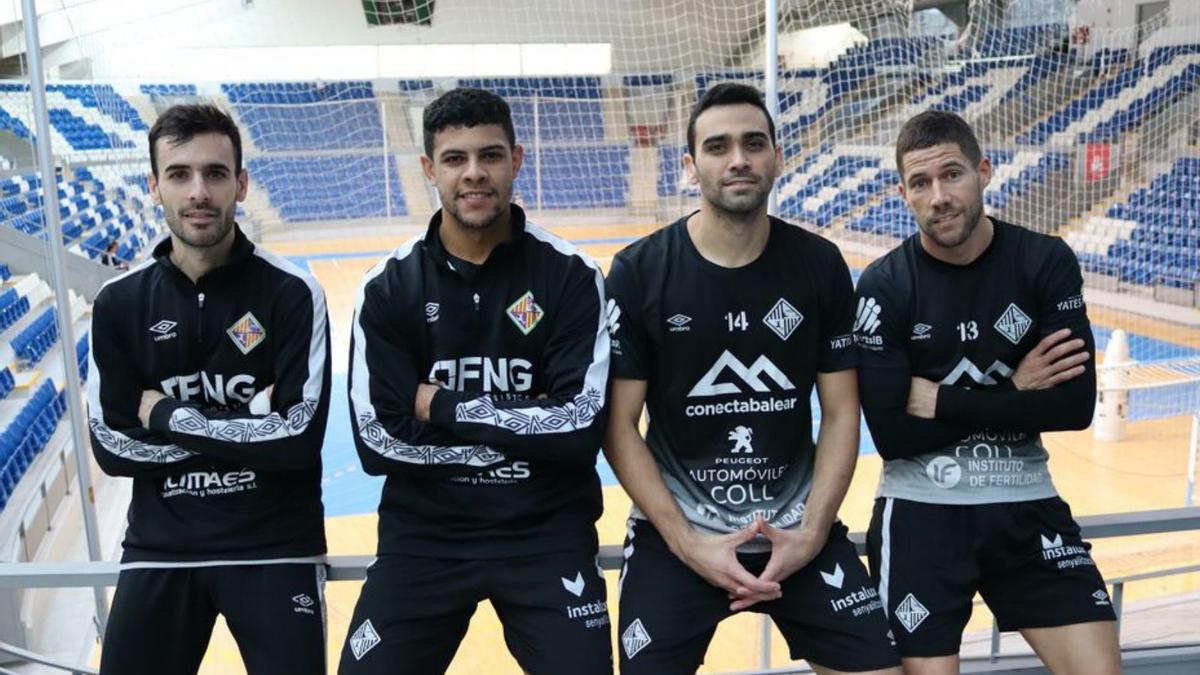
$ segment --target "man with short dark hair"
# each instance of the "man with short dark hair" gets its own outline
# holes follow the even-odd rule
[[[852,340],[853,292],[849,271],[838,249],[829,241],[767,215],[767,197],[784,163],[761,93],[745,85],[723,84],[708,90],[689,119],[685,170],[701,191],[700,209],[624,249],[615,257],[609,277],[614,377],[606,455],[636,507],[628,523],[619,617],[622,674],[695,673],[719,622],[745,608],[769,614],[786,639],[793,659],[805,658],[820,673],[900,671],[881,603],[837,513],[853,474],[858,448],[859,409]],[[821,406],[819,439],[813,444],[810,396],[815,384]],[[650,410],[646,438],[638,428],[644,405]]]
[[[150,131],[150,192],[163,211],[171,236],[156,247],[151,258],[103,285],[93,305],[88,402],[92,446],[98,464],[107,474],[134,477],[121,571],[101,657],[100,673],[119,675],[195,673],[201,664],[217,614],[223,614],[251,675],[325,673],[324,541],[320,454],[328,408],[330,362],[324,293],[309,273],[249,242],[234,220],[236,204],[245,198],[248,178],[242,166],[239,129],[225,113],[209,105],[179,105],[164,111]]]
[[[609,359],[603,279],[595,263],[567,242],[526,221],[524,211],[509,201],[524,152],[515,142],[510,107],[499,97],[484,90],[460,88],[445,93],[425,109],[423,170],[442,200],[425,233],[407,242],[370,270],[359,287],[352,329],[349,386],[356,445],[366,473],[387,476],[380,506],[378,559],[370,568],[351,622],[339,669],[343,675],[445,672],[480,601],[490,600],[503,626],[506,644],[527,673],[611,673],[612,662],[605,582],[595,560],[598,544],[594,525],[602,507],[596,459],[602,434]]]
[[[861,349],[860,383],[864,413],[884,465],[868,540],[870,563],[889,614],[906,672],[916,674],[958,673],[961,635],[971,614],[974,594],[980,592],[1003,630],[1019,630],[1052,672],[1103,675],[1120,671],[1114,616],[1106,588],[1065,502],[1058,496],[1050,477],[1040,432],[1088,427],[1095,399],[1094,341],[1082,296],[1082,279],[1075,255],[1062,240],[1038,234],[984,215],[982,196],[992,170],[967,122],[952,113],[929,111],[913,117],[901,128],[896,150],[900,193],[916,217],[919,232],[862,272],[854,336]]]

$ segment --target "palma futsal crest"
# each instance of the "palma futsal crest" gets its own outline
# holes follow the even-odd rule
[[[544,310],[535,302],[532,291],[528,291],[508,307],[506,313],[516,326],[526,335],[532,331],[544,316]]]
[[[241,352],[247,354],[265,340],[266,334],[264,327],[252,313],[248,312],[227,329],[227,334]]]

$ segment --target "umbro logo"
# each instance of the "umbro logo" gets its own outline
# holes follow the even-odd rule
[[[168,320],[162,320],[149,327],[149,331],[156,335],[152,338],[155,342],[159,342],[175,338],[178,334],[173,330],[178,326],[176,322]]]
[[[1099,606],[1105,606],[1110,605],[1109,596],[1105,590],[1098,590],[1090,595],[1095,600],[1095,604]]]
[[[316,614],[312,607],[317,603],[309,595],[301,593],[292,597],[292,601],[297,605],[293,608],[295,613]]]
[[[911,340],[916,341],[927,340],[932,338],[931,332],[933,327],[931,325],[923,323],[917,323],[912,328]]]
[[[427,323],[432,323],[437,321],[439,317],[440,304],[435,302],[430,302],[425,304],[425,319]]]
[[[690,326],[687,325],[692,321],[692,317],[682,314],[676,314],[665,320],[670,326],[668,329],[669,332],[685,332],[690,331]]]

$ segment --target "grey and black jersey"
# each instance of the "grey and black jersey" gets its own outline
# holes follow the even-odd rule
[[[772,217],[767,247],[757,259],[741,268],[724,268],[704,259],[691,241],[684,218],[620,251],[607,278],[612,307],[614,377],[647,381],[648,430],[646,440],[667,485],[692,523],[711,532],[727,532],[745,527],[760,515],[781,528],[800,523],[812,480],[815,450],[810,399],[818,373],[853,369],[858,359],[850,337],[854,302],[850,273],[836,246],[821,237]]]
[[[1085,428],[1090,422],[1095,394],[1094,358],[1086,362],[1085,374],[1050,389],[1017,392],[1010,379],[1024,356],[1046,335],[1066,327],[1094,353],[1094,342],[1082,295],[1082,279],[1075,255],[1063,241],[993,219],[995,236],[983,255],[968,265],[958,266],[939,261],[925,252],[916,234],[865,270],[859,282],[854,338],[861,350],[860,393],[867,422],[884,464],[878,495],[930,503],[971,504],[1032,500],[1056,496],[1039,431]],[[935,419],[926,420],[907,415],[905,407],[913,375],[940,383]]]

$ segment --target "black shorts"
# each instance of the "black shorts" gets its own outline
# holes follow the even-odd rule
[[[193,675],[201,665],[217,615],[223,615],[241,653],[248,675],[274,675],[282,673],[301,675],[322,675],[326,672],[325,587],[326,565],[310,563],[139,569],[125,569],[120,574],[101,654],[100,673],[104,675]]]
[[[731,615],[727,593],[698,576],[672,553],[655,528],[645,520],[631,519],[625,546],[626,559],[622,570],[618,635],[622,675],[694,673],[700,666],[718,623]],[[787,642],[791,657],[842,671],[864,671],[896,666],[901,662],[890,640],[882,603],[841,523],[834,523],[825,546],[811,563],[782,582],[782,598],[757,604],[747,610],[770,615]],[[739,554],[739,560],[750,573],[760,575],[770,554]]]
[[[958,654],[963,631],[971,615],[973,597],[978,590],[1003,631],[1116,620],[1107,589],[1066,503],[1056,497],[1034,501],[975,505],[930,504],[883,497],[876,502],[867,540],[872,574],[885,601],[900,653],[904,656],[928,657]]]
[[[558,553],[512,558],[480,560],[437,559],[394,555],[381,557],[369,568],[340,657],[339,675],[427,675],[445,672],[467,630],[469,621],[479,602],[490,599],[502,625],[505,642],[522,669],[533,675],[568,673],[589,675],[612,674],[611,637],[605,582],[592,551]]]

